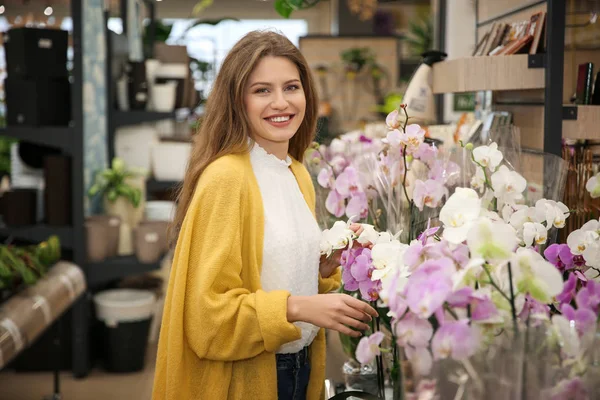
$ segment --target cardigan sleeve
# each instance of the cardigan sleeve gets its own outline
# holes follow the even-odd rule
[[[319,273],[319,293],[324,294],[329,293],[335,291],[339,289],[341,285],[341,275],[342,277],[341,267],[338,267],[334,273],[327,278],[323,278]]]
[[[185,337],[190,347],[199,357],[219,361],[234,361],[254,357],[265,351],[274,353],[282,344],[299,339],[301,335],[299,328],[287,321],[287,300],[291,293],[284,291],[265,292],[260,290],[254,293],[245,288],[242,281],[243,269],[242,241],[244,225],[244,210],[248,196],[244,174],[237,168],[229,168],[224,164],[217,168],[207,168],[202,175],[181,230],[178,246],[177,262],[187,262],[187,278],[183,311]]]

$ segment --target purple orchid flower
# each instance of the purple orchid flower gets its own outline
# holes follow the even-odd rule
[[[576,296],[576,301],[578,308],[587,308],[591,309],[595,312],[598,312],[600,304],[600,284],[593,281],[588,281],[584,288],[580,289]]]
[[[468,320],[461,320],[448,322],[441,326],[435,334],[432,340],[432,350],[435,360],[444,359],[450,357],[456,360],[463,360],[475,354],[481,340],[481,336],[477,328],[469,325]]]
[[[376,356],[380,355],[381,351],[379,347],[384,338],[384,333],[380,332],[374,332],[371,336],[362,338],[359,343],[356,350],[356,359],[362,364],[368,364],[372,362]]]
[[[591,309],[585,308],[579,308],[576,310],[569,304],[563,304],[560,311],[566,319],[575,323],[575,326],[580,336],[582,336],[588,331],[595,328],[596,320],[596,315]]]
[[[541,303],[534,299],[529,295],[525,295],[525,303],[522,310],[518,316],[521,320],[526,320],[529,316],[534,315],[544,315],[549,316],[550,312],[550,309],[548,305]]]
[[[569,270],[575,267],[575,263],[574,256],[571,252],[568,245],[564,244],[552,244],[544,251],[544,255],[547,260],[554,265],[561,271]]]
[[[418,318],[414,313],[409,313],[396,323],[395,330],[398,345],[402,347],[410,346],[419,347],[424,347],[428,345],[433,333],[433,328],[428,320]]]
[[[452,292],[452,274],[455,270],[454,264],[452,260],[448,258],[444,258],[437,260],[430,260],[426,261],[411,275],[406,286],[406,299],[410,310],[422,318],[428,318],[438,309],[443,306],[447,298]]]
[[[562,293],[555,297],[561,304],[570,303],[573,298],[574,298],[576,294],[577,282],[577,278],[574,273],[570,273],[567,280],[564,285]]]

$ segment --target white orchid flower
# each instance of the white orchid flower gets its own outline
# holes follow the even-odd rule
[[[600,173],[590,178],[586,184],[586,189],[590,194],[593,199],[599,198],[600,196]]]
[[[380,233],[375,230],[373,225],[366,224],[362,224],[363,230],[363,231],[357,240],[361,245],[364,245],[368,243],[372,243],[373,244],[377,242],[380,236]]]
[[[467,239],[467,235],[471,227],[481,213],[481,200],[473,189],[459,187],[452,196],[450,196],[441,210],[439,218],[444,225],[443,238],[449,242],[455,244],[461,243]]]
[[[510,216],[509,221],[510,225],[514,227],[518,231],[522,231],[524,224],[528,222],[531,223],[541,223],[545,221],[546,216],[545,212],[540,209],[533,207],[529,207],[522,205],[520,206],[511,206],[517,210]]]
[[[527,247],[531,247],[534,243],[537,245],[541,245],[546,243],[548,238],[548,232],[547,228],[543,225],[539,223],[526,222],[523,226],[523,242]]]
[[[561,293],[563,289],[563,281],[562,276],[556,267],[547,261],[539,253],[527,248],[519,248],[512,258],[511,263],[513,274],[513,280],[519,292],[524,293],[528,293],[535,299],[545,304],[551,303],[553,297]]]
[[[495,142],[487,146],[479,146],[473,150],[473,157],[476,162],[483,167],[486,167],[493,171],[499,166],[503,159],[503,155],[501,151],[498,150],[498,146]]]
[[[330,151],[334,154],[345,154],[346,152],[347,147],[347,143],[344,141],[338,138],[334,138],[331,142],[329,146]]]
[[[355,234],[349,227],[352,221],[351,218],[348,222],[338,221],[335,222],[331,229],[327,229],[322,232],[320,246],[321,255],[325,255],[330,256],[334,250],[342,249],[347,247],[351,247]]]
[[[472,178],[470,183],[471,187],[481,193],[485,190],[485,182],[486,178],[485,177],[484,170],[481,168],[477,168],[475,174]]]
[[[535,209],[540,215],[544,215],[545,220],[547,224],[546,227],[549,230],[553,226],[557,228],[562,229],[565,225],[566,219],[569,215],[569,210],[567,206],[561,202],[556,202],[551,200],[541,199],[536,202]]]
[[[516,233],[513,227],[503,222],[494,222],[487,218],[479,218],[473,225],[469,231],[467,237],[467,243],[472,257],[485,259],[493,263],[506,260],[510,258],[514,250],[518,245],[518,241]]]
[[[523,198],[522,194],[525,190],[527,186],[527,181],[518,172],[509,170],[504,164],[491,176],[491,184],[494,191],[494,195],[502,204],[513,203]]]
[[[600,221],[596,220],[591,220],[586,223],[579,229],[572,232],[567,239],[567,243],[573,255],[583,255],[587,248],[592,245],[600,239]]]
[[[392,275],[396,271],[403,267],[403,262],[404,254],[409,246],[397,240],[393,240],[386,243],[376,243],[373,247],[371,251],[372,264],[375,269],[372,273],[371,279],[374,281],[379,280],[385,280],[385,278]]]

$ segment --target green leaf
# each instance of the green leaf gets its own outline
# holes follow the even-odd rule
[[[276,0],[274,5],[276,10],[281,16],[285,18],[289,18],[293,10],[292,6],[291,6],[287,0]]]
[[[207,8],[213,4],[213,0],[201,0],[195,4],[193,8],[192,13],[194,15],[198,15]]]

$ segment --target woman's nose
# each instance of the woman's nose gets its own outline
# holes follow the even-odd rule
[[[288,101],[285,99],[284,94],[282,91],[278,91],[274,93],[274,98],[272,102],[271,106],[273,109],[282,110],[288,107]]]

